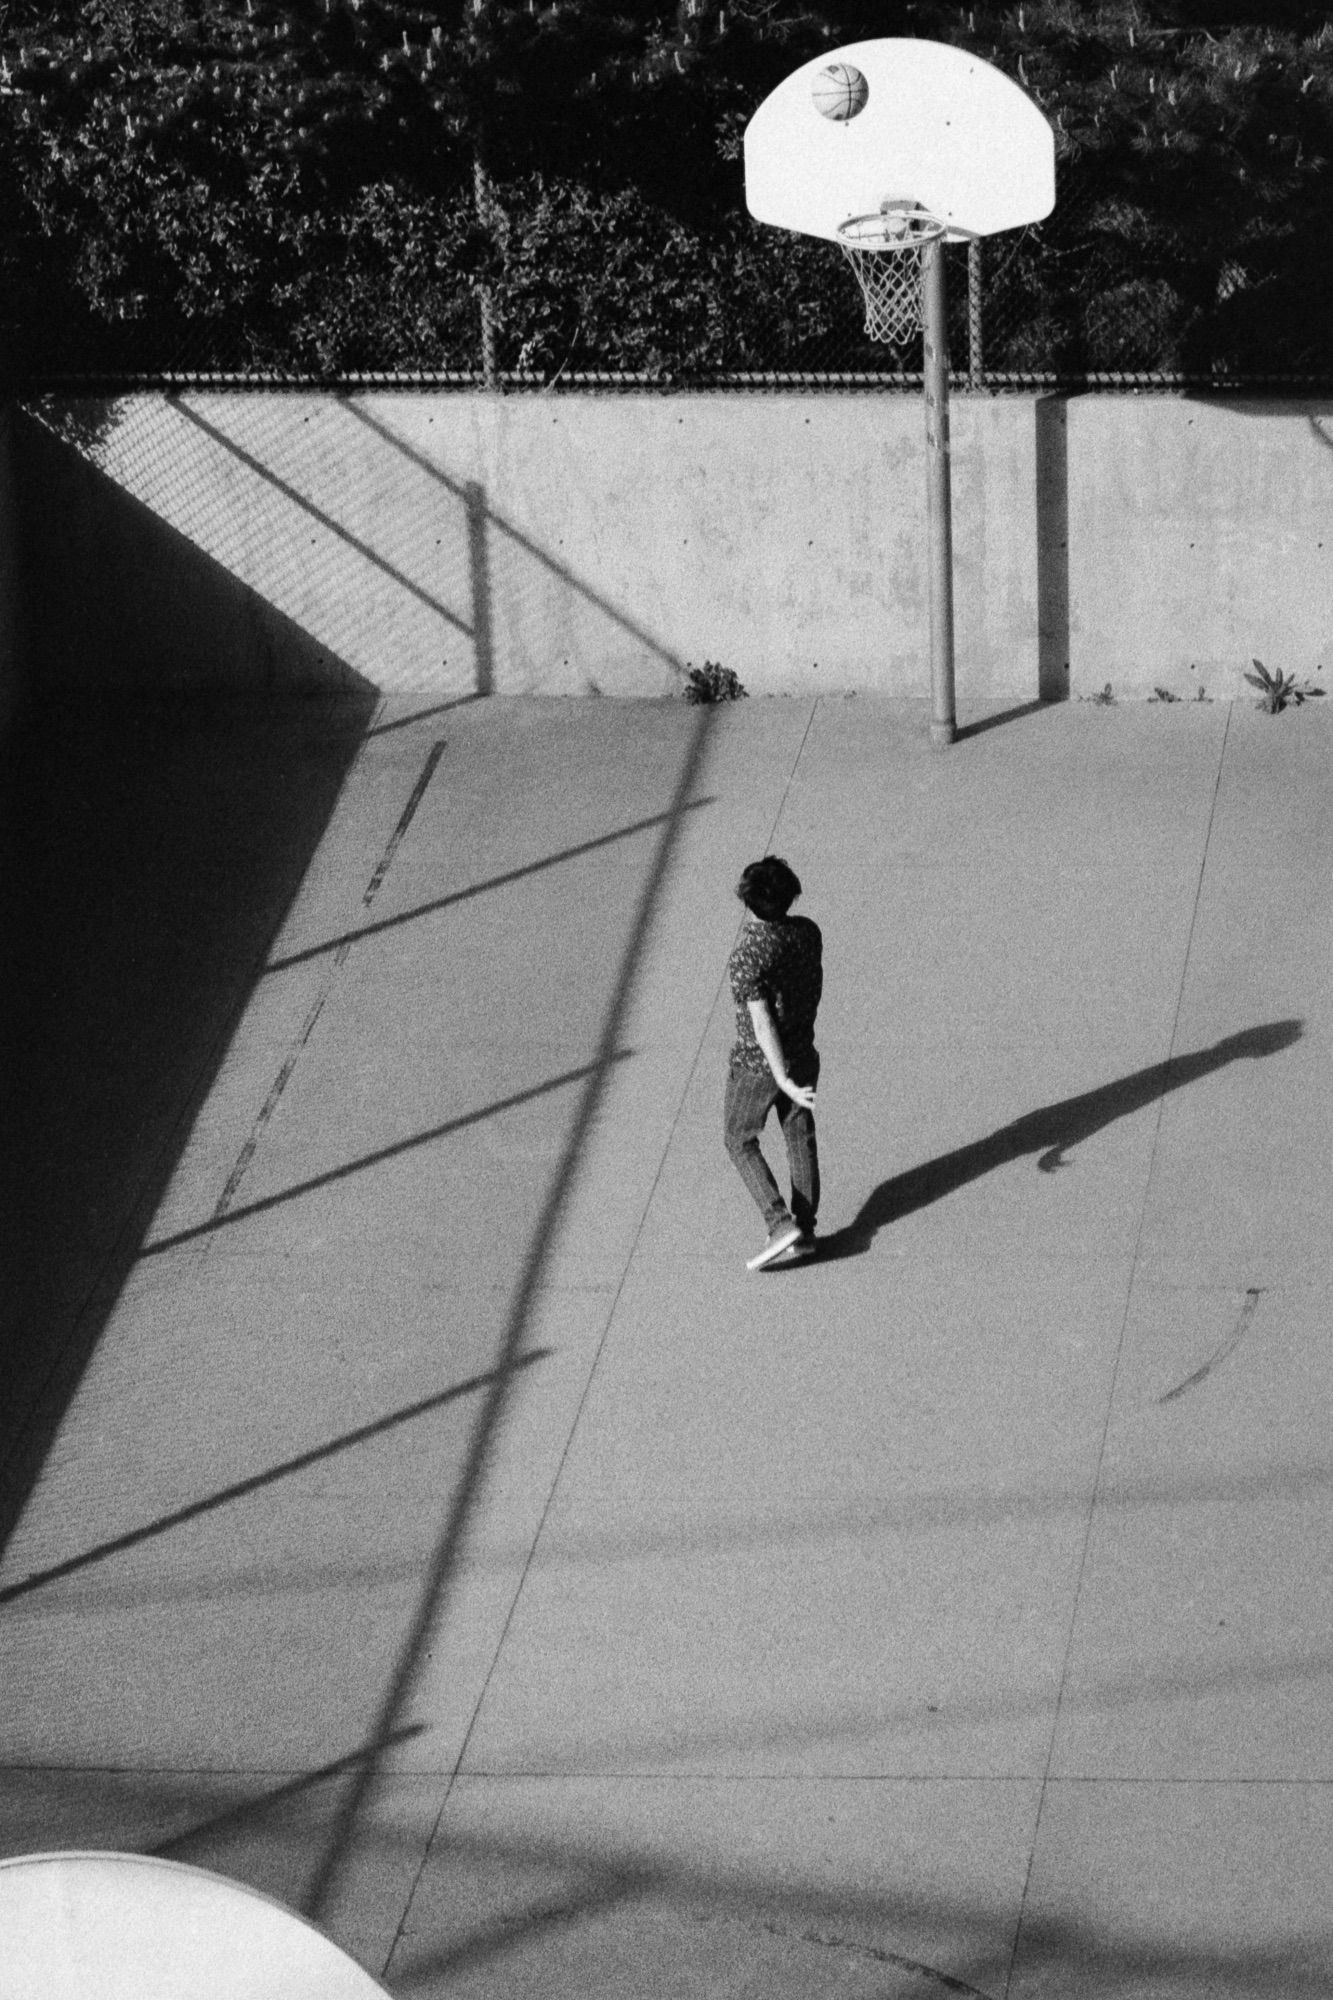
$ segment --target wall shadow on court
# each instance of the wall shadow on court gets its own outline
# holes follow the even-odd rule
[[[323,834],[372,704],[343,697],[331,705],[137,700],[27,708],[4,752],[7,829],[2,919],[8,940],[6,1217],[5,1340],[0,1353],[0,1539],[7,1535],[129,1270],[266,954]],[[18,1441],[41,1397],[41,1421]]]
[[[1068,395],[1044,395],[1035,404],[1036,537],[1038,633],[1038,696],[1043,703],[1069,700],[1072,682],[1071,663],[1069,546]]]
[[[1028,1113],[983,1138],[885,1180],[867,1197],[852,1222],[821,1240],[820,1262],[865,1254],[880,1229],[943,1198],[985,1174],[1032,1153],[1039,1171],[1049,1174],[1070,1163],[1063,1156],[1107,1126],[1146,1107],[1158,1099],[1236,1061],[1273,1055],[1293,1045],[1303,1034],[1303,1022],[1285,1018],[1230,1035],[1207,1048],[1155,1064],[1100,1087]]]
[[[121,1288],[249,994],[319,843],[376,704],[376,692],[342,662],[99,473],[71,444],[26,421],[18,454],[26,695],[0,752],[4,859],[0,915],[9,951],[6,965],[3,1340],[0,1350],[0,1547],[8,1537]]]

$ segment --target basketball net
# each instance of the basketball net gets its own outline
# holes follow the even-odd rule
[[[944,235],[944,225],[914,202],[886,201],[876,213],[855,217],[839,225],[838,241],[859,282],[865,305],[865,329],[870,338],[896,347],[903,345],[923,328],[922,253],[927,245]]]

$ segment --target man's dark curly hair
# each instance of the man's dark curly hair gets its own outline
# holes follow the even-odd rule
[[[795,872],[784,859],[774,856],[766,856],[744,868],[736,893],[750,911],[763,921],[776,921],[785,916],[790,906],[801,893],[801,884]]]

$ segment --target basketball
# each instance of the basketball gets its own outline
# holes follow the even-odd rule
[[[869,94],[866,78],[858,68],[844,63],[833,63],[821,70],[816,77],[812,89],[814,107],[825,117],[840,123],[856,117],[864,108]]]

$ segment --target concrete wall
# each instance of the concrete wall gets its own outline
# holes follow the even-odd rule
[[[1089,396],[1068,402],[1069,624],[1074,685],[1080,693],[1105,684],[1147,691],[1156,682],[1183,693],[1204,682],[1214,694],[1234,695],[1254,655],[1272,667],[1333,681],[1333,403],[1201,402],[1169,397],[1101,399]]]
[[[736,670],[753,694],[860,689],[904,696],[928,693],[922,409],[915,396],[535,396],[193,394],[45,405],[19,417],[37,670],[44,685],[352,682],[400,693],[673,693],[705,658]],[[1225,406],[1168,398],[955,397],[953,412],[955,585],[959,701],[1170,687],[1230,696],[1251,656],[1309,673],[1333,652],[1333,422],[1323,406]]]

